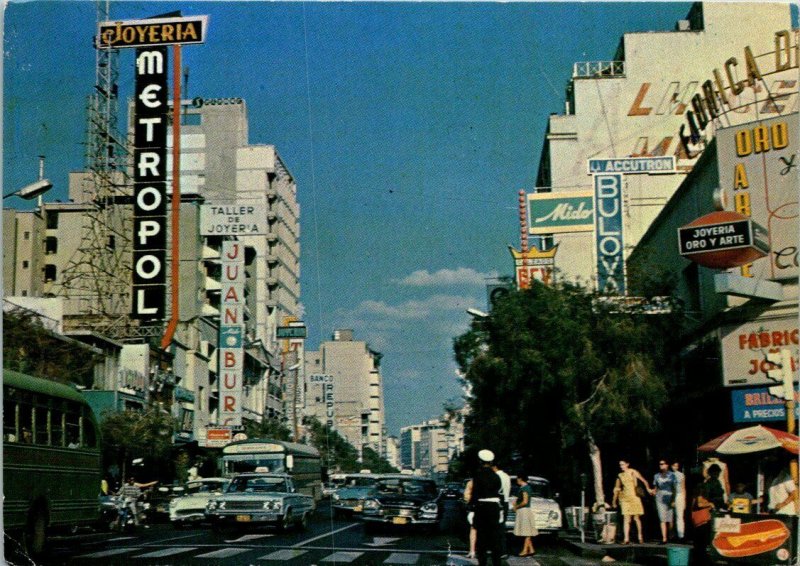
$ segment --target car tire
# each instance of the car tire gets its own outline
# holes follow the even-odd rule
[[[292,529],[295,525],[295,520],[292,512],[289,508],[286,513],[282,519],[279,524],[279,531],[286,532]]]
[[[300,531],[305,531],[308,529],[309,519],[309,513],[303,513],[297,526]]]

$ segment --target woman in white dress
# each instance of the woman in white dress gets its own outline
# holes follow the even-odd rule
[[[519,474],[516,479],[517,484],[520,488],[514,507],[516,514],[514,530],[514,535],[524,537],[523,548],[518,556],[530,556],[535,554],[532,538],[538,535],[538,530],[535,523],[535,514],[531,504],[532,490],[525,480],[524,474]]]

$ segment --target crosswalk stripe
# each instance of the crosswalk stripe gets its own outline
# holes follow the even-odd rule
[[[248,534],[235,539],[225,540],[226,543],[233,543],[249,541],[275,536],[271,534]]]
[[[132,558],[157,558],[164,557],[191,551],[197,550],[197,547],[178,547],[174,548],[168,548],[163,550],[155,551],[140,555],[135,556]]]
[[[80,556],[77,558],[98,558],[116,555],[125,553],[130,552],[136,550],[135,548],[117,548],[115,549],[97,552]]]
[[[282,549],[258,558],[258,560],[287,561],[292,560],[306,553],[308,551],[296,549]]]
[[[248,552],[252,549],[246,548],[243,549],[239,548],[224,548],[219,550],[195,556],[195,558],[226,558],[234,556],[243,553]]]
[[[351,562],[363,555],[363,552],[346,552],[338,551],[321,559],[320,562],[339,562],[346,563]]]
[[[404,553],[394,552],[382,563],[387,564],[398,564],[409,565],[416,564],[420,556],[419,554],[413,553]]]

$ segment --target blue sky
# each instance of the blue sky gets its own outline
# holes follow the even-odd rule
[[[443,402],[461,397],[452,354],[452,338],[468,329],[467,307],[486,308],[486,279],[513,272],[507,244],[519,245],[516,191],[533,187],[548,114],[563,111],[563,92],[575,61],[611,59],[623,32],[669,29],[689,12],[689,3],[559,3],[113,2],[112,19],[140,19],[181,9],[183,15],[209,15],[208,42],[183,49],[183,63],[190,68],[189,97],[244,97],[248,107],[250,144],[274,144],[297,180],[302,226],[301,287],[311,350],[338,328],[349,328],[382,354],[388,432],[441,414]],[[4,13],[3,193],[36,180],[39,154],[46,155],[46,174],[56,185],[46,198],[67,200],[67,174],[84,165],[85,99],[94,84],[95,3],[90,1],[50,2],[9,2]],[[132,53],[120,58],[120,92],[124,101],[132,89]]]

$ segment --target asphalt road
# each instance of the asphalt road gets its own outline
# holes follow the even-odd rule
[[[437,532],[406,528],[389,528],[367,533],[359,520],[333,518],[327,503],[322,502],[306,531],[280,532],[271,528],[227,531],[218,535],[205,526],[177,529],[166,523],[158,523],[126,533],[99,533],[53,540],[47,556],[35,562],[20,556],[6,556],[11,564],[35,564],[45,566],[109,565],[132,564],[140,565],[221,564],[233,566],[283,564],[302,566],[335,564],[359,566],[383,564],[388,565],[464,565],[477,563],[466,559],[468,548],[461,510],[455,502],[447,502],[441,529]],[[510,536],[508,565],[545,566],[560,566],[577,563],[554,541],[537,541],[538,551],[534,558],[519,558],[512,555],[519,551],[520,541]]]

